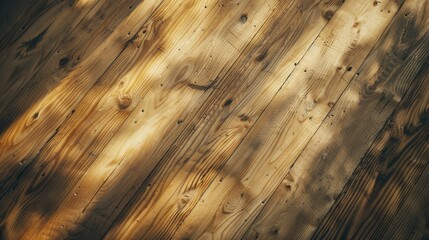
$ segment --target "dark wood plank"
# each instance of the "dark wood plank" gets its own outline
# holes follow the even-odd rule
[[[0,30],[1,28],[0,37],[0,46],[4,46],[6,41],[7,42],[6,38],[10,38],[14,35],[18,33],[19,31],[24,32],[25,28],[21,23],[20,25],[21,19],[25,16],[32,15],[34,9],[36,4],[44,4],[45,1],[29,0],[2,0],[0,3]],[[5,49],[2,47],[0,47],[0,49]]]
[[[104,41],[112,34],[114,30],[135,8],[142,0],[129,0],[121,1],[119,5],[117,1],[109,0],[100,0],[81,20],[73,30],[68,34],[65,30],[59,31],[55,27],[61,28],[62,27],[43,20],[54,15],[56,19],[62,17],[68,19],[72,10],[63,9],[59,5],[60,10],[56,9],[50,10],[50,8],[46,9],[40,13],[40,19],[31,25],[31,30],[39,32],[46,30],[42,35],[37,35],[33,46],[25,57],[16,59],[5,66],[2,73],[5,77],[6,84],[2,84],[0,99],[0,117],[1,115],[0,133],[6,130],[11,123],[22,115],[24,111],[41,98],[48,92],[61,84],[61,80],[67,76],[74,69],[81,65],[100,45]],[[8,52],[16,52],[15,47],[18,43],[13,43],[13,46],[7,49]],[[19,97],[25,95],[25,102]],[[8,71],[13,71],[8,79]],[[58,13],[64,14],[69,13],[69,15],[63,16]],[[74,22],[64,21],[70,24],[74,24]],[[25,36],[17,40],[21,41]],[[7,58],[3,61],[11,60]]]
[[[429,239],[429,168],[427,165],[426,168],[423,172],[419,180],[412,189],[412,192],[407,196],[391,222],[382,239],[390,240],[391,239]]]
[[[24,86],[44,64],[49,56],[53,55],[56,49],[82,21],[88,14],[92,15],[96,13],[106,0],[98,0],[94,1],[82,0],[69,1],[49,0],[47,1],[41,0],[32,5],[31,9],[26,13],[14,27],[0,42],[0,75],[1,73],[0,83],[0,114],[11,101],[20,91]],[[0,133],[3,132],[5,124],[2,119],[0,123]],[[58,69],[58,60],[54,66]]]
[[[426,45],[416,49],[410,58],[419,58],[419,55],[427,55],[421,61],[425,62],[420,75],[413,81],[414,85],[401,102],[394,114],[388,121],[378,138],[366,154],[337,200],[315,232],[312,239],[380,239],[385,235],[387,230],[407,198],[415,198],[409,194],[421,176],[429,174],[428,168],[429,162],[429,54],[429,33],[425,35]],[[409,239],[410,235],[401,239]]]

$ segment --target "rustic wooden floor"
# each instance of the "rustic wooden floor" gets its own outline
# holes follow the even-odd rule
[[[2,0],[0,11],[0,239],[297,239],[429,239],[429,0],[114,0]]]

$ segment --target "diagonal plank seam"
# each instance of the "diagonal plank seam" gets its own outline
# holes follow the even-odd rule
[[[190,119],[193,119],[201,109],[205,107],[204,103],[210,99],[208,98],[214,94],[214,90],[206,97],[206,100],[199,106],[198,110],[194,112],[194,113]],[[261,30],[268,20],[265,20],[261,27],[257,30],[255,34],[245,46],[244,49],[246,49],[251,43],[256,36]],[[233,64],[229,67],[225,74],[225,76],[231,71],[234,66],[235,68],[235,64],[243,54],[244,52],[245,51],[241,51],[237,58],[235,59]],[[132,202],[133,198],[138,194],[137,190],[128,201],[121,212],[126,210],[127,206],[128,206],[133,203]],[[147,177],[148,178],[157,168],[162,163],[158,162],[149,173]],[[187,127],[184,127],[182,131],[181,131],[173,142],[177,141],[181,136],[181,133],[185,131]],[[118,163],[117,167],[113,170],[109,176],[113,174],[116,169],[121,163],[123,159]],[[111,225],[120,217],[119,213],[113,221],[112,221]],[[165,157],[168,153],[168,151],[167,151],[162,155],[161,159]],[[107,177],[106,179],[97,192],[102,188],[104,184],[108,179]],[[137,188],[140,188],[144,186],[144,180],[143,183]],[[190,121],[189,121],[186,126],[188,126],[192,122]],[[204,97],[204,95],[202,95],[198,98],[200,99]],[[103,237],[107,235],[108,231],[103,235]],[[214,86],[218,83],[214,82]],[[88,205],[90,204],[92,200],[88,203]],[[217,81],[221,81],[219,78]],[[96,194],[92,197],[94,198]]]
[[[386,122],[383,127],[379,130],[375,136],[375,141],[372,142],[365,152],[361,160],[363,161],[377,143],[377,140],[381,138],[383,132],[387,129],[389,124],[389,120],[393,118],[396,114],[397,115],[403,102],[409,100],[404,96],[407,96],[413,89],[417,83],[414,81],[412,85],[411,83],[405,92],[404,91],[403,97],[397,104],[394,110],[387,118]],[[329,213],[331,213],[339,203],[340,197],[346,192],[348,188],[352,183],[353,178],[360,169],[362,162],[358,163],[353,171],[349,181],[346,183],[333,204],[325,215],[321,220],[323,222],[329,217]],[[418,78],[423,72],[428,70],[423,66],[417,73],[415,78]],[[429,37],[429,30],[422,39],[423,40]],[[312,238],[316,238],[315,237],[316,232],[314,232]],[[426,64],[428,63],[429,59],[427,59]],[[355,203],[356,200],[351,203]],[[380,211],[380,209],[377,210]],[[395,217],[397,213],[396,212]]]
[[[74,112],[72,111],[65,117],[63,121],[58,127],[55,131],[55,132],[44,144],[41,149],[40,149],[31,164],[27,165],[22,171],[16,178],[15,183],[19,182],[20,178],[24,172],[31,168],[29,167],[33,165],[37,162],[37,158],[41,151],[50,143],[66,121]],[[116,61],[127,47],[128,44],[126,44],[121,51],[103,72],[96,82],[95,80],[93,87],[106,73],[107,73],[110,68]],[[164,0],[162,0],[162,1],[154,10],[149,16],[148,19],[152,16],[155,11],[157,10]],[[80,101],[76,103],[76,106],[82,101],[89,92],[88,90],[83,96],[80,100]],[[144,26],[148,20],[147,20],[137,32],[139,32]],[[5,196],[7,192],[6,193],[1,196],[0,195],[0,200]],[[129,117],[128,115],[127,118]]]
[[[373,45],[368,51],[367,55],[365,55],[363,56],[363,60],[366,59],[371,52],[374,47]],[[383,33],[387,30],[386,29],[389,25],[393,19],[393,16],[392,19],[386,23],[386,27],[384,28]],[[326,119],[326,117],[330,115],[329,114],[331,110],[330,110],[325,117]],[[400,7],[398,7],[398,12],[399,10],[402,5],[402,2]],[[341,94],[345,93],[342,90]],[[379,38],[375,39],[375,41],[379,40],[377,39]],[[337,100],[338,100],[341,95],[340,95]],[[347,89],[347,86],[344,88]],[[271,196],[272,196],[272,194],[268,195]],[[381,36],[384,34],[379,35]],[[213,180],[212,184],[214,182]],[[396,16],[396,13],[395,14]]]
[[[14,24],[13,25],[8,32],[4,33],[5,35],[0,39],[0,43],[1,42],[7,37],[9,33],[15,29],[21,20],[25,15],[27,15],[28,11],[29,13],[33,7],[36,3],[36,1],[34,1],[31,5],[19,19],[16,20],[18,21]]]
[[[307,147],[313,137],[311,137],[309,141],[305,144],[305,146],[301,152],[295,159],[289,169],[286,173],[285,176],[290,173],[290,171],[303,153]],[[343,90],[339,96],[337,100],[341,98],[344,94],[353,80],[353,78],[355,78],[359,75],[359,71],[360,71],[362,67],[362,63],[361,65],[357,71],[356,74]],[[399,12],[400,9],[404,3],[405,2],[402,2],[400,7],[399,7],[397,12],[394,15],[384,31],[380,36],[380,38],[389,30],[390,26],[390,25],[393,21],[395,17]],[[329,118],[330,115],[333,110],[332,108],[326,115],[322,122],[321,123],[317,128],[313,135],[314,136],[318,131],[323,124],[324,121]],[[262,210],[256,215],[256,216],[252,222],[253,223],[249,225],[249,229],[251,227],[254,222],[258,219],[258,216],[262,214]],[[368,53],[363,62],[364,63],[366,59],[370,56],[373,50],[376,46],[376,44],[375,44]],[[280,186],[280,184],[273,193],[267,198],[266,202],[269,203],[270,199]],[[378,135],[382,132],[382,128],[377,134]],[[267,204],[262,208],[263,209],[269,204]],[[341,79],[343,79],[342,76]],[[345,74],[344,72],[343,75]],[[373,142],[371,145],[372,146]]]
[[[293,69],[285,79],[277,91],[273,96],[269,102],[263,109],[260,114],[261,115],[265,114],[264,113],[275,97],[297,68],[297,66],[306,55],[320,35],[321,32],[325,29],[329,22],[326,22],[325,24],[313,41],[306,50],[304,54],[302,56],[297,62],[298,63],[294,65]],[[258,118],[255,122],[244,135],[237,146],[236,146],[234,151],[233,152],[240,147],[240,146],[251,130],[256,124],[260,118]],[[202,198],[204,194],[208,189],[208,188],[201,192],[202,193],[200,198]],[[232,153],[231,156],[226,160],[224,165],[220,166],[222,169],[228,160],[232,157]],[[216,172],[213,182],[217,181],[215,177],[219,175],[220,171],[217,174]],[[342,95],[347,88],[346,86],[341,94]],[[347,72],[343,72],[342,76],[346,74],[347,74]],[[127,204],[127,205],[131,203],[131,197],[130,200]],[[330,112],[326,115],[326,119],[328,117]],[[199,108],[201,108],[205,105],[201,105],[201,107]],[[318,128],[323,124],[321,123]],[[134,195],[138,194],[136,192]],[[294,165],[292,164],[291,168]],[[108,233],[106,232],[105,236]],[[298,157],[295,159],[298,159],[299,155]],[[152,173],[153,169],[151,172]],[[250,224],[249,227],[251,226]]]
[[[63,39],[58,43],[56,47],[53,48],[52,53],[48,55],[42,60],[43,62],[39,65],[37,70],[33,73],[31,77],[29,77],[25,84],[22,85],[20,89],[16,94],[15,97],[12,97],[5,106],[6,106],[13,102],[18,98],[20,97],[22,91],[30,84],[31,84],[31,80],[42,70],[42,68],[54,54],[55,52],[70,36],[81,24],[85,19],[88,14],[98,5],[94,4],[80,20],[73,29],[70,30],[67,35],[65,35]],[[4,107],[0,112],[0,116],[8,108]],[[107,1],[103,4],[103,5],[107,3]]]

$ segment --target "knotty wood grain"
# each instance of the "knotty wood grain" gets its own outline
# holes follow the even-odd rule
[[[115,239],[120,236],[124,236],[128,238],[167,238],[171,236],[195,204],[201,193],[198,189],[204,189],[216,176],[216,168],[220,168],[231,154],[274,95],[284,82],[283,76],[288,76],[294,67],[326,23],[326,12],[333,14],[340,2],[333,1],[325,4],[318,2],[302,6],[300,1],[294,1],[277,9],[272,20],[264,24],[263,28],[254,38],[255,43],[251,43],[242,56],[231,69],[227,75],[221,79],[214,92],[204,103],[190,122],[184,132],[162,158],[161,162],[144,183],[132,201],[139,201],[125,211],[134,214],[129,216],[125,213],[115,221],[115,230],[110,232],[107,237]],[[258,95],[271,96],[263,99],[251,98]],[[122,174],[129,171],[127,167],[123,167]],[[108,186],[110,187],[118,179],[114,178]],[[274,74],[271,69],[278,69]],[[189,175],[190,170],[196,171]],[[127,220],[123,222],[124,214]],[[285,26],[278,29],[278,25]],[[217,150],[212,152],[208,149]],[[245,103],[240,107],[241,102]]]
[[[213,89],[219,76],[224,75],[235,61],[238,52],[246,46],[260,27],[260,21],[264,21],[271,10],[270,2],[262,1],[249,2],[243,1],[239,3],[226,1],[217,3],[212,2],[205,5],[195,2],[191,5],[185,6],[173,16],[163,16],[168,19],[174,19],[168,28],[162,31],[170,33],[162,47],[163,54],[156,58],[146,66],[142,65],[131,76],[137,80],[131,81],[126,78],[128,95],[135,99],[143,98],[137,107],[131,106],[126,110],[133,111],[119,130],[75,188],[79,192],[85,191],[84,195],[96,194],[89,206],[89,201],[82,202],[82,208],[86,211],[80,216],[81,212],[76,212],[79,219],[78,223],[74,227],[73,232],[78,232],[79,236],[89,234],[93,231],[101,234],[105,232],[127,201],[114,196],[122,196],[126,199],[132,196],[133,186],[128,182],[135,178],[144,178],[176,137],[183,129],[186,114],[191,110],[188,106]],[[130,164],[139,165],[140,172],[130,172]],[[70,206],[75,206],[75,199],[69,196],[65,201]],[[243,21],[240,17],[244,11],[248,16],[247,21]],[[174,43],[173,39],[181,39],[186,38],[186,42]],[[124,166],[126,169],[114,174],[111,172]],[[210,26],[214,19],[225,19],[217,21],[217,26]],[[102,181],[94,182],[94,176],[98,176]],[[193,19],[194,25],[189,25],[189,19]],[[221,66],[217,61],[227,63]],[[142,83],[144,88],[138,88]],[[213,49],[209,53],[206,49]],[[197,50],[194,46],[200,46]],[[100,111],[105,109],[104,105]]]
[[[170,2],[157,10],[153,17],[153,22],[149,24],[148,28],[142,31],[142,39],[121,54],[117,62],[121,64],[129,58],[139,58],[137,66],[123,77],[119,77],[117,84],[111,90],[105,89],[106,85],[117,73],[125,70],[113,65],[106,75],[99,81],[100,87],[96,86],[76,109],[77,117],[73,118],[65,124],[65,131],[59,131],[58,136],[66,134],[51,141],[46,152],[42,152],[32,174],[26,179],[37,178],[43,172],[47,163],[55,168],[45,173],[45,180],[57,171],[66,172],[70,168],[70,176],[58,176],[56,180],[63,181],[66,177],[68,182],[60,184],[50,179],[40,183],[44,185],[44,189],[52,190],[51,194],[57,197],[59,188],[72,185],[81,177],[80,173],[85,171],[111,137],[110,132],[115,132],[127,118],[130,113],[141,99],[151,88],[155,95],[148,97],[150,103],[160,92],[172,99],[162,100],[159,104],[165,102],[165,108],[169,108],[177,104],[177,94],[167,95],[166,93],[182,92],[198,96],[205,92],[193,86],[204,85],[205,77],[210,74],[214,74],[224,66],[219,66],[215,69],[208,70],[216,59],[229,62],[225,57],[236,57],[235,50],[245,46],[246,39],[250,39],[257,29],[254,25],[258,18],[264,20],[264,13],[270,10],[267,4],[251,5],[249,11],[253,14],[254,24],[243,25],[239,18],[225,18],[225,22],[219,22],[219,27],[204,31],[205,25],[210,24],[212,19],[216,17],[228,16],[237,16],[246,5],[228,4],[230,6],[217,5],[214,1],[209,5],[174,2]],[[71,197],[64,201],[66,205],[51,218],[59,224],[46,224],[46,231],[54,227],[58,229],[63,224],[61,231],[74,227],[72,223],[67,225],[67,221],[75,220],[82,211],[76,211],[78,204],[83,209],[96,191],[103,182],[103,178],[100,171],[99,165],[90,170],[90,174],[81,181],[82,189],[78,191],[81,202],[77,204],[75,194],[69,189],[62,191],[63,195],[69,192]],[[202,71],[197,76],[201,78],[191,82],[186,77],[191,74],[179,68],[169,69],[164,87],[157,82],[160,73],[165,72],[165,62],[173,65],[182,57],[186,62],[192,59],[189,49],[193,44],[180,49],[184,43],[175,43],[169,39],[182,39],[209,47],[215,48],[226,43],[232,44],[230,54],[203,54],[207,61],[201,61],[202,66],[195,65],[195,71]],[[148,120],[142,121],[137,126],[133,119],[132,125],[127,125],[126,131],[134,131],[141,123],[146,128],[145,123],[150,122],[152,118],[156,119],[162,117],[169,119],[165,112],[161,111],[152,113],[150,107],[147,107],[144,116],[148,115]],[[64,161],[57,167],[50,161],[57,156],[67,159],[79,158],[81,164]],[[106,166],[106,157],[113,156],[108,154],[99,158],[99,163],[106,167],[106,178],[109,174],[109,167],[115,166],[110,164]],[[189,25],[189,19],[198,19],[202,20],[207,16],[202,13],[210,13],[209,18],[201,25],[198,20],[193,25]],[[213,38],[220,34],[220,30],[226,37],[227,42],[213,42]],[[182,66],[184,70],[194,71],[194,67],[188,62]],[[238,35],[242,32],[243,39],[235,39],[234,32]],[[142,113],[140,107],[134,111],[140,117]],[[202,56],[200,51],[194,57],[199,60]],[[168,124],[176,127],[176,120]],[[117,151],[117,143],[110,151]],[[136,147],[126,142],[125,147]],[[57,154],[66,147],[70,150]],[[123,136],[119,135],[117,139],[124,141]],[[71,218],[69,210],[75,210]],[[212,7],[216,7],[216,11],[210,12]],[[98,181],[94,181],[95,176],[100,177]],[[160,34],[168,31],[170,35]],[[228,13],[226,8],[234,10]],[[174,7],[181,6],[179,11]],[[243,26],[249,31],[243,31]],[[168,26],[165,30],[163,24]],[[189,38],[186,34],[194,36]],[[77,129],[84,130],[79,133]],[[79,135],[76,139],[71,137]]]
[[[254,237],[278,239],[291,238],[309,238],[334,202],[344,185],[383,125],[395,108],[412,82],[419,69],[425,67],[424,60],[427,56],[427,44],[421,29],[427,28],[427,19],[421,16],[425,11],[426,1],[407,1],[386,32],[365,62],[362,68],[358,70],[359,74],[343,95],[296,162],[284,180],[249,230],[246,237]],[[280,221],[283,219],[294,219],[294,221]],[[409,14],[412,10],[413,15]]]
[[[417,58],[424,63],[421,75],[414,79],[414,87],[401,102],[394,114],[388,121],[381,134],[371,147],[351,177],[350,181],[344,189],[332,208],[318,227],[313,236],[314,239],[348,239],[352,238],[363,239],[380,239],[385,235],[386,231],[406,199],[411,197],[410,192],[421,176],[428,174],[427,168],[429,164],[429,56],[429,31],[425,36],[425,46],[417,47],[414,53],[409,57]],[[410,235],[401,239],[410,239]]]
[[[41,1],[37,2],[32,6],[31,10],[22,17],[21,22],[16,24],[14,30],[19,32],[10,32],[2,41],[0,47],[0,73],[2,77],[0,79],[0,113],[8,106],[12,98],[19,94],[20,90],[39,69],[50,55],[54,54],[55,50],[71,32],[91,10],[94,14],[106,0],[96,1],[78,0],[76,1]],[[0,132],[3,132],[5,124],[2,119],[0,127]],[[58,61],[54,66],[58,67]]]
[[[419,239],[429,236],[427,213],[428,155],[427,127],[429,50],[428,0],[394,1],[290,0],[190,0],[185,1],[123,0],[18,0],[0,2],[0,30],[0,156],[0,239],[194,239],[198,238],[227,239],[292,239],[313,238],[350,238]]]
[[[382,31],[388,26],[398,8],[396,2],[384,2],[379,8],[368,2],[347,2],[338,10],[299,64],[297,68],[273,100],[223,168],[216,180],[212,183],[174,236],[176,238],[188,237],[195,238],[206,237],[235,239],[242,237],[246,230],[285,176],[287,171],[306,145],[332,107],[331,103],[336,101],[347,86],[355,71],[350,66],[360,65],[380,36]],[[380,9],[389,9],[391,14],[383,14]],[[339,66],[350,71],[338,73]],[[332,34],[334,29],[337,34]]]
[[[15,72],[8,81],[13,85],[4,85],[3,93],[0,97],[0,113],[1,118],[0,132],[2,132],[28,108],[43,97],[46,93],[60,85],[62,79],[66,77],[69,73],[87,59],[102,42],[105,41],[114,30],[135,8],[142,1],[136,0],[131,0],[121,1],[119,5],[117,1],[103,0],[98,2],[91,10],[67,36],[61,36],[63,39],[58,36],[53,36],[47,31],[32,40],[33,47],[30,50],[30,54],[26,58],[22,59],[25,63],[19,62]],[[36,24],[34,27],[38,32],[49,28],[45,26],[40,26]],[[24,102],[19,97],[23,95],[27,96]],[[56,42],[51,42],[49,38],[55,38]],[[27,71],[20,71],[25,68]],[[13,48],[8,50],[13,51]]]
[[[85,27],[77,32],[87,31],[93,26],[97,26],[102,22],[107,25],[100,24],[99,28],[93,28],[99,32],[106,32],[98,36],[80,36],[85,40],[94,40],[82,45],[84,48],[75,47],[80,44],[75,35],[69,42],[65,42],[64,49],[68,51],[63,55],[61,51],[50,61],[51,65],[38,73],[29,86],[24,89],[19,98],[11,104],[0,116],[1,125],[11,124],[0,137],[0,159],[2,188],[0,192],[0,197],[9,189],[16,176],[27,166],[46,142],[55,134],[56,130],[64,120],[72,111],[75,106],[122,51],[132,37],[131,32],[136,33],[159,2],[146,1],[141,5],[130,15],[130,5],[121,5],[123,13],[116,13],[119,18],[109,21],[88,19],[89,26]],[[63,64],[60,69],[52,71],[52,67],[57,68],[58,64]],[[105,27],[112,27],[112,32],[106,31]],[[87,47],[96,48],[88,53]],[[100,11],[96,18],[102,16],[104,12]],[[121,19],[121,16],[129,16],[126,20]],[[103,41],[101,47],[98,41]],[[115,25],[121,23],[117,28]],[[72,54],[76,54],[73,59]],[[102,53],[103,58],[99,58]]]
[[[74,69],[62,81],[60,86],[54,89],[26,113],[29,119],[22,118],[15,122],[7,132],[1,136],[1,151],[2,177],[22,172],[22,168],[32,162],[37,155],[39,150],[54,133],[56,128],[60,125],[95,82],[111,64],[114,59],[124,50],[124,46],[131,45],[130,41],[135,33],[143,31],[142,27],[152,11],[160,3],[156,1],[149,1],[135,7],[135,11],[124,20],[120,24],[86,61]],[[26,203],[17,201],[19,195],[25,196],[29,192],[35,191],[34,195],[37,195],[36,186],[45,186],[44,178],[55,181],[45,172],[53,166],[59,166],[55,160],[60,160],[62,153],[49,161],[52,165],[48,166],[41,164],[42,171],[34,173],[29,167],[27,171],[32,178],[28,181],[21,182],[21,189],[28,187],[28,191],[19,192],[18,190],[8,195],[8,199],[2,199],[1,214],[5,216],[14,211],[12,206]],[[40,207],[47,214],[55,210],[55,205],[50,206],[34,198],[36,205],[19,206],[17,211],[26,213],[33,212],[33,217],[23,217],[14,227],[20,229],[36,226],[31,224],[43,224],[43,221],[36,221]],[[4,217],[1,223],[7,230],[2,233],[12,238],[21,237],[25,233],[30,236],[39,229],[32,228],[33,232],[29,231],[15,232],[9,229],[14,222],[14,217],[8,218]],[[2,196],[17,186],[18,182],[15,177],[2,179]],[[65,175],[68,170],[63,168],[64,172],[58,171],[50,173],[54,175]],[[50,201],[42,193],[38,198]],[[98,57],[103,53],[103,58]],[[54,201],[55,197],[50,200]]]

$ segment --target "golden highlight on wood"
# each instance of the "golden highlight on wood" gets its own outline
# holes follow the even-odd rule
[[[0,239],[314,239],[429,239],[429,0],[127,0],[3,0],[0,7]]]

